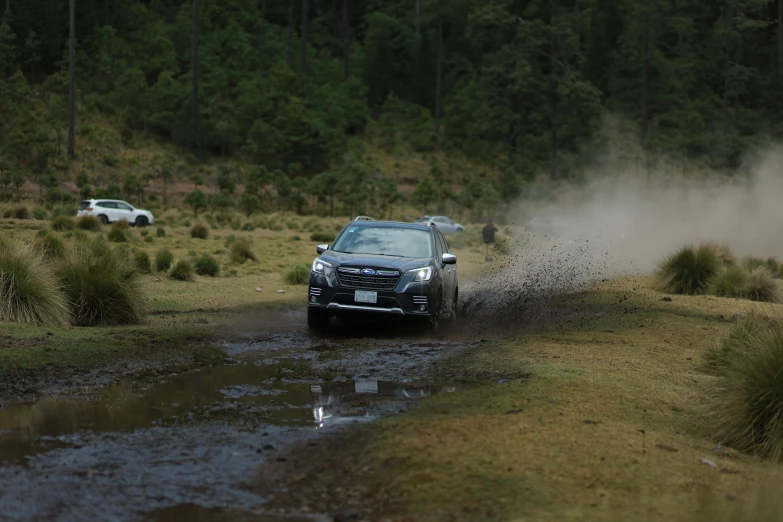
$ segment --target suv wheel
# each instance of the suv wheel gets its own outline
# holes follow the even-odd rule
[[[140,216],[136,219],[135,224],[135,226],[141,228],[146,227],[148,224],[148,219],[144,216]]]
[[[329,316],[325,311],[312,308],[309,308],[307,312],[307,324],[310,331],[321,333],[325,332],[328,328]]]
[[[108,225],[109,221],[106,215],[99,215],[98,217],[102,225]]]
[[[431,315],[427,318],[426,323],[426,327],[428,331],[435,332],[438,330],[441,320],[444,314],[444,309],[445,301],[442,287],[439,287],[436,293],[438,297],[438,302],[435,309]]]

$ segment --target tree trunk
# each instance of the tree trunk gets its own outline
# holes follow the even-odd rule
[[[264,60],[265,40],[265,26],[266,4],[266,0],[262,0],[261,14],[261,18],[259,22],[259,75],[261,79],[263,79],[265,64]]]
[[[436,88],[435,99],[434,122],[434,131],[436,135],[439,133],[442,97],[442,84],[443,62],[443,24],[441,8],[442,8],[442,0],[438,1],[438,7],[439,11],[438,16],[437,46],[436,67]]]
[[[650,45],[649,20],[646,14],[642,24],[643,26],[642,73],[640,123],[640,142],[643,146],[648,128],[648,101],[649,79],[649,51]]]
[[[417,37],[420,37],[420,0],[415,0],[415,33]]]
[[[70,0],[69,15],[69,123],[68,146],[68,154],[73,159],[75,152],[75,0]]]
[[[197,158],[201,161],[201,142],[199,120],[199,101],[198,78],[199,74],[198,59],[199,33],[199,0],[193,0],[192,29],[192,62],[191,66],[192,82],[192,115],[195,138],[196,154]]]
[[[777,68],[778,75],[783,74],[783,0],[778,0],[777,5],[778,22],[777,27],[777,49],[778,53]]]
[[[306,71],[306,53],[308,22],[309,0],[302,0],[301,32],[300,59],[300,65],[299,69],[300,75],[304,75]]]
[[[286,52],[286,61],[290,67],[292,64],[292,45],[294,17],[294,10],[295,0],[289,0],[288,25],[287,39]]]
[[[344,32],[344,79],[348,80],[350,73],[350,56],[351,34],[349,11],[349,0],[343,0],[342,5],[343,24]]]

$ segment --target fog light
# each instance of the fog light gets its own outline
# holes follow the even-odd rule
[[[420,305],[420,311],[426,311],[427,307],[426,305]]]
[[[312,303],[316,303],[317,299],[317,297],[315,296],[310,296],[310,302]]]

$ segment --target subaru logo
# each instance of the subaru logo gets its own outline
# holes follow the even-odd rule
[[[366,268],[361,270],[361,274],[367,276],[371,276],[376,274],[376,271],[372,269],[368,269]]]

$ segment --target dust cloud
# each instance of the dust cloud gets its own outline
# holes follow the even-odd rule
[[[484,318],[491,316],[499,320],[544,317],[553,311],[546,304],[551,297],[575,292],[594,282],[630,275],[651,273],[663,258],[683,245],[711,241],[727,244],[738,256],[783,256],[783,243],[779,240],[783,229],[783,147],[775,147],[749,156],[740,172],[732,176],[687,168],[651,170],[618,167],[614,161],[586,173],[587,182],[574,186],[561,186],[544,201],[520,201],[506,216],[508,228],[498,227],[506,238],[510,254],[509,261],[503,266],[491,266],[485,275],[467,286],[462,310]]]

